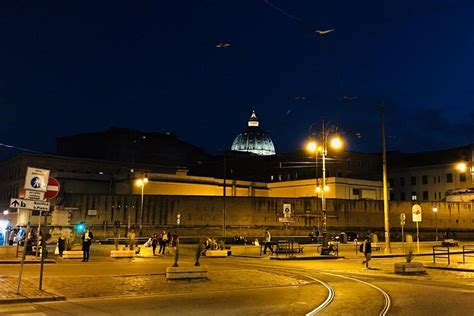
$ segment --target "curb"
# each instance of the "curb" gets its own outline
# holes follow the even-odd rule
[[[406,257],[406,254],[389,254],[385,255],[379,254],[381,255],[372,255],[372,258],[391,258],[402,257]],[[431,251],[430,253],[426,253],[414,254],[415,257],[426,256],[433,256],[433,254]],[[463,254],[463,252],[461,251],[454,251],[449,253],[451,254],[449,255],[454,255]],[[468,253],[467,251],[466,253]]]
[[[288,261],[291,260],[327,260],[344,259],[344,257],[342,256],[309,256],[307,257],[293,257],[283,258],[271,257],[270,260]]]
[[[66,300],[65,296],[59,296],[53,295],[55,296],[35,297],[26,297],[10,298],[4,299],[0,298],[0,305],[6,304],[27,303],[47,302],[56,301],[64,301]]]
[[[429,266],[425,265],[424,267],[428,269],[432,269],[445,270],[450,271],[467,272],[474,272],[474,269],[465,268],[447,267]]]
[[[0,260],[0,265],[3,264],[21,264],[21,260]],[[41,261],[34,261],[30,260],[26,261],[25,259],[24,264],[41,264]],[[56,262],[56,261],[49,259],[51,260],[44,260],[44,264],[55,264]]]

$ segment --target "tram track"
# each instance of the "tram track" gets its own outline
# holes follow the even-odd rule
[[[245,262],[237,262],[239,266],[256,269],[277,274],[294,275],[292,276],[308,279],[320,284],[326,289],[327,295],[324,301],[314,308],[306,313],[307,316],[311,316],[325,312],[331,315],[330,307],[339,293],[332,285],[337,282],[331,280],[338,279],[345,280],[350,282],[354,282],[361,285],[369,288],[378,292],[383,299],[383,306],[377,315],[382,316],[386,316],[390,310],[392,303],[391,299],[388,293],[381,288],[369,282],[353,277],[332,272],[293,268],[274,265],[262,265]],[[339,304],[347,304],[347,302],[339,302]],[[317,277],[312,275],[317,274]],[[326,276],[322,278],[321,276]]]

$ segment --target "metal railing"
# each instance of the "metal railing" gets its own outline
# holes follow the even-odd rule
[[[468,243],[467,245],[463,245],[463,253],[462,251],[463,259],[463,263],[466,263],[466,257],[474,257],[474,244],[469,245]]]
[[[443,259],[447,259],[448,263],[449,266],[450,264],[450,251],[449,247],[443,246],[434,246],[432,247],[433,251],[433,263],[436,263],[436,258]]]

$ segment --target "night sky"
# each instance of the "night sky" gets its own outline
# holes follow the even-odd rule
[[[235,136],[242,131],[251,112],[255,108],[263,127],[269,132],[279,153],[297,149],[308,133],[309,125],[323,118],[334,121],[345,134],[350,150],[380,151],[378,102],[385,99],[388,148],[392,150],[416,151],[450,147],[474,142],[474,22],[474,1],[305,1],[273,0],[273,7],[261,0],[175,0],[164,1],[2,1],[0,13],[0,103],[1,109],[0,142],[45,152],[55,151],[55,137],[105,129],[113,126],[138,128],[145,131],[174,132],[180,138],[214,153],[229,148]],[[334,32],[318,37],[313,30],[333,28]],[[215,48],[219,42],[231,44],[230,48]],[[2,155],[12,150],[0,147]]]

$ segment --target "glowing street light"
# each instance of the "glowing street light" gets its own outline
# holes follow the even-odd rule
[[[327,232],[327,224],[326,203],[325,192],[329,192],[329,187],[326,182],[326,158],[328,151],[328,144],[332,149],[339,150],[343,148],[343,142],[341,138],[337,133],[337,128],[323,121],[321,133],[318,136],[319,143],[314,138],[308,141],[306,145],[306,150],[311,153],[315,153],[316,182],[316,198],[320,192],[321,195],[323,218],[323,249],[328,247]],[[322,171],[323,177],[322,190],[318,184],[317,170],[318,168],[317,159],[318,151],[322,158]],[[314,123],[310,125],[309,129],[310,131]]]
[[[436,239],[434,240],[438,241],[438,233],[437,218],[437,214],[438,210],[437,206],[433,206],[432,210],[435,216],[435,237]]]
[[[458,164],[457,162],[456,168],[459,172],[463,173],[467,171],[467,164],[464,162],[459,162]]]
[[[140,222],[139,224],[140,236],[142,235],[143,217],[143,213],[144,195],[144,190],[145,186],[148,182],[149,181],[147,177],[145,175],[145,177],[138,179],[135,181],[135,185],[139,187],[141,187],[141,194],[140,213]]]

